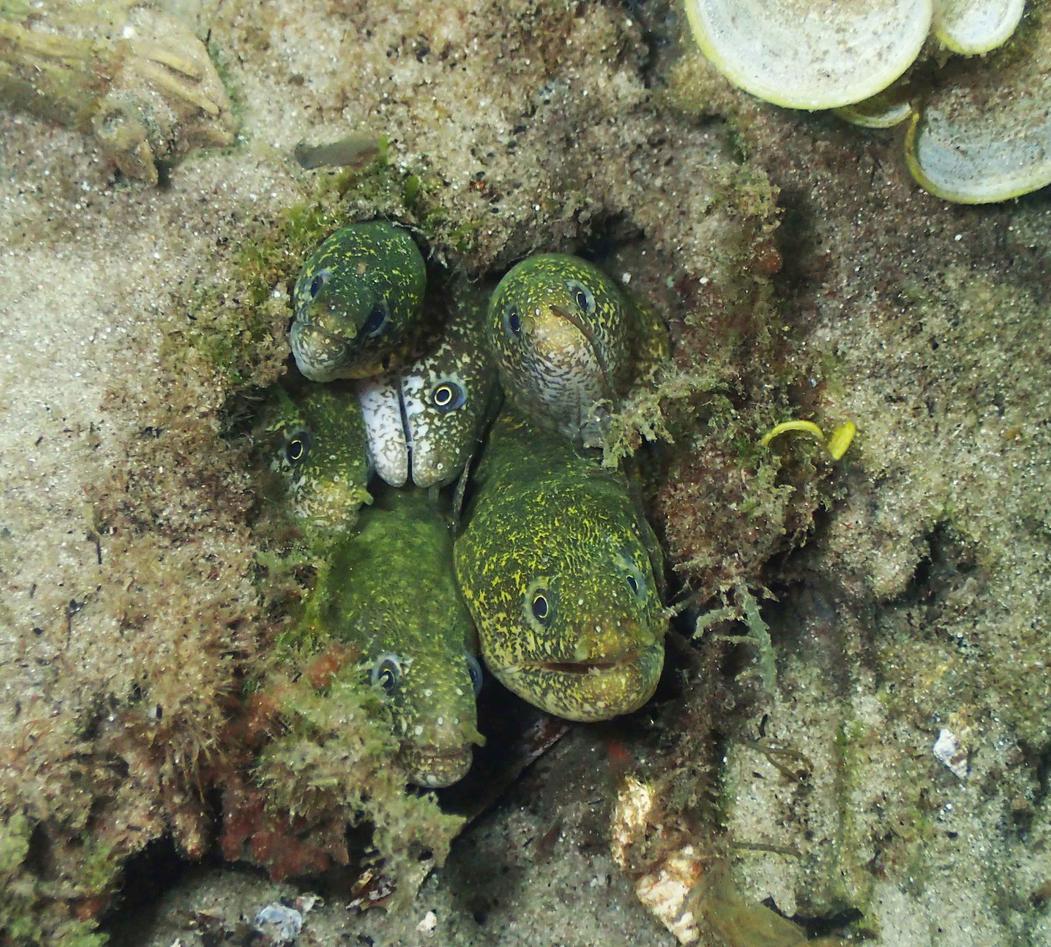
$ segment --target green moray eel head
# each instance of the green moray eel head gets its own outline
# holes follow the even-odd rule
[[[350,225],[333,233],[307,258],[293,291],[294,320],[289,336],[299,370],[309,379],[322,382],[340,378],[363,378],[377,373],[393,365],[411,349],[419,321],[426,278],[425,266],[420,252],[407,232],[382,221]]]
[[[558,254],[543,254],[521,261],[504,276],[491,298],[486,324],[487,336],[506,393],[520,411],[545,426],[576,437],[598,400],[614,401],[622,392],[630,372],[629,335],[629,304],[611,279],[595,266],[579,258]]]
[[[461,778],[472,764],[472,746],[483,741],[476,728],[475,696],[482,677],[475,657],[476,637],[470,615],[457,589],[452,567],[452,539],[445,516],[427,490],[385,490],[360,517],[359,529],[335,544],[323,591],[326,601],[319,610],[320,618],[332,638],[360,650],[364,680],[383,692],[409,781],[424,787],[446,786]]]
[[[377,475],[393,486],[402,486],[409,480],[419,487],[446,486],[458,477],[470,455],[478,449],[479,436],[490,415],[496,392],[496,378],[483,337],[483,318],[488,295],[470,287],[459,291],[438,347],[400,373],[392,373],[376,379],[360,379],[356,384],[368,432],[370,451]]]
[[[485,742],[476,729],[475,697],[481,682],[481,671],[476,659],[465,652],[450,654],[442,646],[440,637],[428,643],[422,643],[410,653],[381,652],[374,656],[368,670],[370,683],[383,690],[390,705],[396,732],[401,741],[401,759],[412,783],[429,789],[451,785],[465,776],[472,763],[472,745]]]
[[[510,538],[491,528],[456,547],[456,564],[466,599],[478,625],[486,665],[503,684],[524,699],[557,716],[583,721],[602,720],[637,709],[653,695],[662,669],[666,623],[649,560],[637,526],[629,525],[622,516],[605,517],[597,505],[584,513],[568,495],[541,512],[525,510],[518,534]]]
[[[272,471],[278,476],[291,514],[308,529],[321,533],[333,533],[350,529],[355,522],[358,509],[372,500],[366,488],[369,472],[364,424],[354,396],[328,389],[314,388],[295,398],[279,388],[273,392],[262,422],[262,435]]]

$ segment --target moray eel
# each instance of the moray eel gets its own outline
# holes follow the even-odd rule
[[[459,594],[452,568],[452,538],[449,526],[424,491],[392,490],[377,498],[376,504],[361,513],[359,530],[336,545],[325,579],[324,605],[318,612],[322,626],[335,638],[362,651],[363,675],[375,686],[384,691],[401,745],[401,759],[413,784],[431,788],[450,785],[464,776],[472,763],[472,745],[485,742],[476,729],[475,696],[481,684],[481,671],[476,659],[476,638],[471,618]]]
[[[646,521],[638,514],[620,475],[595,466],[568,441],[505,412],[496,422],[477,472],[454,553],[457,578],[479,632],[483,657],[491,672],[515,694],[550,713],[573,720],[598,721],[638,709],[653,694],[662,668],[666,622],[650,557],[657,543]]]
[[[420,324],[426,277],[425,264],[418,248],[406,231],[381,220],[350,225],[331,234],[306,260],[293,292],[294,318],[290,333],[293,355],[302,374],[313,381],[368,377],[392,367],[411,353]]]
[[[283,499],[292,515],[309,535],[326,538],[354,529],[359,508],[372,501],[367,488],[370,471],[365,425],[353,394],[326,387],[313,387],[294,397],[277,386],[271,394],[256,435],[268,457],[270,469],[276,474],[284,494]]]
[[[463,290],[453,302],[454,310],[436,350],[401,373],[357,382],[357,389],[368,432],[369,447],[377,475],[395,487],[411,482],[420,487],[443,486],[455,480],[475,448],[496,394],[495,373],[482,337],[486,296],[475,290]]]
[[[586,446],[599,446],[606,412],[626,393],[643,362],[665,354],[668,334],[654,312],[633,304],[606,274],[588,261],[562,254],[539,254],[516,264],[502,279],[491,297],[486,324],[487,337],[507,398],[519,413]]]

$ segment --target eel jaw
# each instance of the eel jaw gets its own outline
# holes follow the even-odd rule
[[[472,747],[468,744],[456,747],[420,746],[411,745],[403,747],[401,757],[412,784],[429,789],[446,787],[462,779],[468,773],[473,761]]]
[[[663,665],[664,651],[662,641],[606,658],[587,661],[538,661],[498,667],[487,655],[487,664],[495,676],[509,689],[525,700],[556,716],[578,721],[600,721],[634,711],[644,704],[655,691]]]
[[[355,388],[365,425],[369,451],[376,473],[387,483],[396,487],[404,486],[410,479],[411,442],[405,421],[405,412],[399,379],[394,376],[382,376],[357,381]]]
[[[565,307],[553,305],[550,310],[555,316],[564,320],[573,326],[585,340],[591,355],[599,370],[601,384],[604,397],[615,404],[617,398],[608,361],[603,353],[601,345],[590,326],[582,319]]]
[[[600,672],[612,669],[634,660],[639,656],[635,653],[611,659],[574,662],[562,661],[554,661],[540,662],[530,665],[521,665],[525,668],[569,674],[587,674],[593,672]]]
[[[303,322],[297,319],[293,322],[290,332],[290,341],[294,357],[298,368],[305,377],[315,382],[326,382],[341,377],[346,377],[340,370],[344,368],[347,358],[347,345],[345,339],[312,323]]]

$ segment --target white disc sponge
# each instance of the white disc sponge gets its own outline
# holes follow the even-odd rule
[[[932,0],[685,0],[688,17],[701,51],[732,83],[765,100],[784,107],[812,110],[835,108],[868,99],[889,86],[915,61],[930,31],[933,13]]]

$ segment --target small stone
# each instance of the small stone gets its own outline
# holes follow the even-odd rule
[[[968,772],[968,752],[961,744],[957,736],[950,730],[942,728],[939,733],[933,747],[934,756],[955,774],[961,780],[966,779]]]
[[[432,911],[428,911],[416,928],[419,933],[429,933],[433,931],[437,924],[437,919],[436,914]]]
[[[318,895],[311,893],[307,893],[296,898],[294,902],[294,907],[304,915],[310,912],[316,906],[322,903],[322,899]]]
[[[687,844],[681,849],[667,853],[634,882],[636,895],[644,906],[684,945],[696,943],[700,938],[700,930],[692,912],[685,909],[687,898],[698,882],[703,872],[703,860],[692,844]],[[611,851],[614,861],[622,868],[627,868],[631,860],[628,850],[653,828],[651,819],[656,810],[653,787],[629,777],[619,791],[613,817]]]
[[[256,915],[253,922],[254,927],[276,945],[289,945],[296,942],[302,929],[303,923],[303,917],[300,912],[275,901],[261,909]]]

